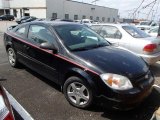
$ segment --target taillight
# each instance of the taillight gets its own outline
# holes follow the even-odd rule
[[[143,49],[143,51],[148,52],[153,52],[156,48],[157,50],[157,45],[155,44],[150,44],[146,45]]]
[[[6,99],[6,94],[5,96],[4,92],[1,87],[0,86],[0,90],[1,90],[3,91],[0,91],[0,120],[14,120],[14,115],[13,117],[12,111],[10,107],[11,107],[7,98]]]

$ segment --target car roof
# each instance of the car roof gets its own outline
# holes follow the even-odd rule
[[[123,23],[124,24],[120,24],[110,23],[101,23],[99,24],[92,24],[92,26],[103,26],[107,25],[120,27],[125,26],[131,26],[131,25]]]
[[[53,26],[67,25],[83,25],[81,24],[76,23],[72,22],[60,21],[31,21],[33,22],[25,23],[26,24],[35,24],[33,23],[38,24],[47,24]]]

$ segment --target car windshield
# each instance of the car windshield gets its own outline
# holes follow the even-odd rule
[[[59,25],[61,26],[56,26],[54,27],[57,33],[63,41],[63,42],[68,49],[72,51],[77,51],[93,49],[99,47],[109,46],[110,45],[105,39],[100,36],[95,32],[89,28],[81,25]]]
[[[121,27],[133,37],[136,38],[143,38],[150,37],[150,36],[141,30],[133,26],[123,26]]]

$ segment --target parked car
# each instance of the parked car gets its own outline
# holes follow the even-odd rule
[[[30,21],[34,21],[38,18],[32,16],[27,19],[21,21],[21,25],[23,23],[32,22]]]
[[[68,22],[48,22],[32,22],[20,25],[16,27],[11,31],[7,31],[4,35],[4,42],[6,50],[8,54],[9,63],[12,67],[16,67],[21,63],[28,67],[37,72],[48,79],[51,80],[60,85],[65,96],[69,103],[74,106],[80,108],[85,108],[90,106],[95,98],[105,98],[112,108],[123,109],[129,109],[134,107],[143,101],[150,93],[154,82],[154,78],[152,74],[144,60],[131,53],[119,48],[114,47],[108,42],[103,38],[91,29],[80,24]]]
[[[127,24],[95,24],[94,26],[93,24],[91,28],[96,31],[96,32],[102,36],[107,40],[113,44],[117,46],[118,46],[122,47],[128,51],[129,51],[136,54],[137,55],[143,58],[147,63],[151,65],[155,63],[160,60],[160,39],[158,38],[149,36],[149,35],[135,27]]]
[[[5,15],[1,15],[0,17],[0,20],[10,20],[8,21],[14,20],[14,16],[12,15],[7,15],[9,14]]]
[[[92,25],[93,21],[89,19],[82,19],[80,23],[85,25],[89,27]]]
[[[82,21],[80,20],[74,20],[74,22],[79,23]]]
[[[60,21],[71,22],[75,22],[73,20],[69,19],[55,19],[54,21]],[[50,20],[52,21],[54,20]]]
[[[22,21],[30,18],[30,16],[25,16],[21,17],[21,18],[16,20],[17,23],[20,24],[21,24]]]
[[[14,117],[13,111],[7,96],[5,91],[3,87],[0,85],[0,120],[15,120]],[[0,80],[1,82],[1,77]]]
[[[37,19],[36,17],[32,16],[24,16],[21,18],[16,20],[17,23],[20,24],[33,21]],[[39,20],[40,20],[40,19],[39,18]],[[41,18],[41,20],[42,20],[42,19]]]
[[[142,21],[137,25],[135,26],[141,30],[148,32],[151,28],[157,26],[159,24],[153,21]]]
[[[153,28],[148,31],[148,33],[150,36],[157,37],[158,33],[159,26],[157,26]]]

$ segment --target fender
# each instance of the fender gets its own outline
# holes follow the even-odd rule
[[[9,46],[13,47],[12,40],[12,38],[5,33],[4,34],[4,43],[6,47],[6,51],[8,47]]]
[[[63,84],[65,82],[66,78],[70,77],[71,76],[75,76],[73,75],[84,78],[88,84],[89,84],[92,89],[93,89],[95,95],[96,94],[97,96],[97,88],[93,80],[89,74],[84,70],[79,68],[73,68],[69,69],[69,70],[66,74],[64,79],[62,80],[64,80]]]

